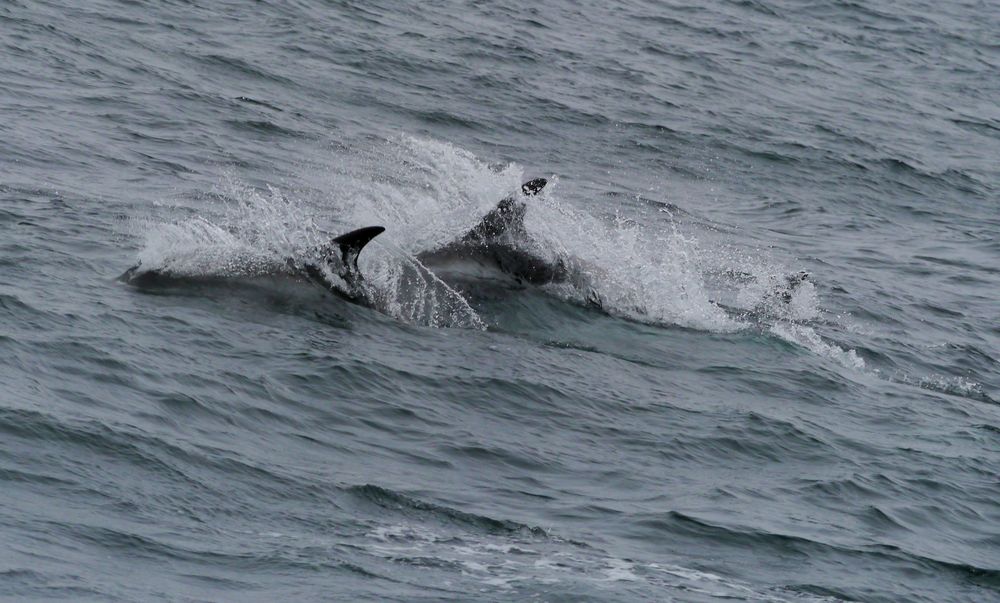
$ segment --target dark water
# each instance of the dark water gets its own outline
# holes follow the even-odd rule
[[[995,3],[716,1],[704,5],[651,2],[221,2],[8,2],[0,8],[0,595],[14,600],[229,601],[317,600],[772,601],[1000,601],[1000,203],[1000,12]],[[415,255],[462,234],[524,179],[551,179],[525,219],[534,253],[580,264],[606,311],[594,309],[578,286],[529,287],[487,278],[457,284],[429,271],[415,284],[400,277]],[[362,256],[361,270],[390,303],[383,313],[352,305],[277,268],[333,235],[373,223],[388,229]],[[183,276],[153,287],[128,287],[114,278],[136,261]],[[778,292],[785,277],[803,269],[810,278],[786,300]]]

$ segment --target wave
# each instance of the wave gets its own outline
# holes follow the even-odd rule
[[[506,520],[500,520],[480,515],[472,514],[455,509],[422,501],[376,485],[366,484],[348,488],[348,492],[363,500],[405,515],[431,515],[439,521],[452,524],[456,523],[489,534],[519,535],[534,538],[547,538],[548,536],[544,529]]]
[[[664,514],[639,521],[641,525],[658,532],[665,532],[671,535],[687,535],[716,541],[729,546],[736,544],[760,551],[770,550],[779,555],[794,555],[806,558],[816,555],[843,555],[866,558],[872,563],[904,563],[909,566],[928,566],[955,574],[980,587],[993,588],[1000,586],[1000,569],[979,566],[969,563],[939,559],[906,550],[898,546],[886,544],[877,544],[850,546],[846,544],[825,542],[802,536],[755,530],[750,528],[722,525],[677,511],[670,511]]]

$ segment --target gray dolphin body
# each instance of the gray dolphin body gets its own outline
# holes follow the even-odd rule
[[[310,261],[300,263],[290,258],[285,263],[285,268],[293,274],[302,275],[348,301],[368,306],[375,306],[370,290],[364,285],[364,278],[358,267],[357,261],[359,253],[371,240],[386,229],[381,226],[369,226],[349,232],[332,239],[330,243],[317,249],[313,255],[320,258],[318,262]],[[118,277],[119,281],[139,287],[152,286],[171,280],[211,280],[211,276],[201,277],[175,274],[169,270],[155,269],[143,269],[141,262],[131,267]],[[283,269],[277,264],[278,272]]]

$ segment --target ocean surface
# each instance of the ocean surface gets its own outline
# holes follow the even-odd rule
[[[0,598],[15,601],[551,601],[1000,602],[1000,11],[993,1],[811,0],[393,2],[382,0],[207,1],[7,0],[0,4]],[[548,178],[543,194],[528,199],[521,246],[544,260],[578,267],[576,281],[535,287],[486,268],[475,275],[420,265],[416,256],[459,238],[526,179]],[[375,309],[347,302],[289,268],[341,233],[372,224],[387,228],[360,256],[360,270],[384,304]],[[135,264],[166,276],[142,287],[116,278]]]

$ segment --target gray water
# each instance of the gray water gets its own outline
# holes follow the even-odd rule
[[[654,2],[219,2],[8,2],[0,8],[0,596],[13,600],[186,601],[359,600],[394,601],[1000,601],[1000,217],[1000,11],[994,3],[715,1],[703,5]],[[522,285],[490,275],[457,283],[431,269],[410,280],[418,254],[461,236],[504,196],[532,177],[549,178],[547,190],[528,201],[526,245],[542,258],[579,265],[588,285]],[[348,230],[370,224],[387,228],[361,255],[360,270],[388,304],[378,310],[354,305],[288,272],[285,262]],[[174,275],[152,287],[129,286],[115,278],[135,263]],[[809,279],[784,298],[781,283],[801,270]]]

